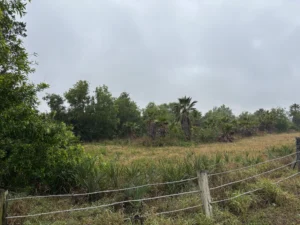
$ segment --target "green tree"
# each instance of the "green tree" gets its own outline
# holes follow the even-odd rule
[[[195,107],[194,107],[197,102],[198,101],[192,101],[192,98],[190,97],[185,97],[187,96],[180,98],[179,97],[178,102],[175,106],[174,104],[174,110],[176,114],[176,119],[179,123],[180,122],[182,129],[184,132],[187,140],[191,140],[191,113],[196,110]]]
[[[50,119],[44,117],[39,114],[37,108],[38,102],[37,93],[48,87],[44,83],[37,85],[30,83],[28,79],[28,74],[34,71],[28,54],[22,43],[22,39],[26,37],[26,28],[25,23],[16,20],[25,14],[26,1],[0,1],[0,107],[0,186],[17,188],[20,187],[35,186],[36,190],[40,191],[44,190],[59,191],[68,189],[68,184],[72,184],[73,180],[69,173],[80,159],[82,154],[82,148],[76,144],[77,139],[72,134],[69,128],[61,123],[57,123]]]
[[[115,101],[115,103],[118,109],[118,113],[117,116],[119,120],[118,129],[118,135],[122,137],[129,136],[136,136],[136,134],[140,128],[141,122],[141,114],[135,102],[131,100],[129,94],[125,92],[123,92]]]
[[[153,102],[150,102],[146,107],[146,108],[142,110],[144,126],[146,129],[149,136],[153,139],[155,139],[157,135],[157,133],[159,137],[163,137],[167,134],[168,130],[168,124],[172,123],[175,117],[174,118],[173,112],[169,105],[167,104],[157,105]]]
[[[95,93],[95,97],[94,97],[92,102],[90,111],[92,112],[93,124],[94,124],[93,128],[90,128],[93,130],[94,136],[93,134],[94,139],[98,139],[113,138],[117,133],[117,127],[119,123],[118,117],[118,109],[114,102],[115,100],[109,91],[107,86],[103,85],[96,88]]]
[[[87,112],[91,102],[91,98],[89,95],[89,85],[87,81],[80,80],[71,88],[66,92],[64,94],[65,97],[70,106],[68,110],[66,122],[74,127],[74,133],[78,136],[83,140],[92,141],[92,135],[90,131],[91,126],[93,126],[92,116]]]
[[[287,132],[290,128],[292,124],[288,116],[288,112],[283,108],[277,107],[279,108],[272,108],[270,112],[274,121],[274,131],[279,132]]]
[[[245,136],[251,136],[255,134],[257,132],[259,124],[258,120],[256,116],[248,112],[243,112],[238,116],[237,121],[237,131],[240,135]]]
[[[51,111],[53,118],[57,120],[66,122],[66,108],[64,105],[64,101],[63,97],[57,94],[48,94],[42,98],[46,101]]]
[[[300,105],[295,103],[294,104],[290,106],[289,115],[292,119],[292,121],[295,127],[298,129],[300,128]]]
[[[85,112],[86,108],[89,104],[90,102],[89,89],[89,85],[87,81],[84,81],[80,80],[70,89],[64,95],[70,105],[71,110],[73,110],[77,112]]]
[[[221,107],[215,107],[211,110],[206,113],[202,119],[203,128],[208,130],[210,134],[217,138],[220,141],[230,142],[233,141],[233,135],[236,128],[236,121],[235,117],[232,112],[232,110],[224,105],[219,106]],[[215,133],[214,135],[212,134]]]

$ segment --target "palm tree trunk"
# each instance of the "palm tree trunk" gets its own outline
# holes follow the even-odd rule
[[[184,131],[185,136],[187,140],[191,140],[191,132],[190,121],[188,117],[184,115],[182,118],[181,123],[182,130]]]

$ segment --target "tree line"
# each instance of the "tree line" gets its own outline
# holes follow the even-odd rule
[[[234,115],[231,109],[224,105],[216,107],[202,115],[202,113],[195,108],[197,101],[193,101],[191,97],[183,97],[173,102],[158,105],[151,101],[144,109],[140,109],[134,101],[130,97],[129,93],[123,92],[117,97],[113,97],[105,85],[96,88],[91,96],[88,82],[84,80],[80,80],[71,88],[61,96],[56,94],[47,94],[44,98],[50,108],[50,113],[47,115],[55,120],[60,121],[72,126],[74,133],[84,141],[97,141],[105,139],[149,137],[154,141],[158,139],[161,141],[180,140],[186,141],[205,142],[221,141],[228,142],[233,141],[235,135],[244,137],[254,135],[260,132],[266,132],[270,133],[279,132],[286,132],[290,130],[298,130],[300,127],[300,104],[292,104],[287,112],[284,108],[259,109],[253,113],[247,112],[243,112],[239,115]]]

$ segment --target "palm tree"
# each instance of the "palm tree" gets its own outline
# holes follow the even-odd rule
[[[174,110],[176,117],[176,121],[181,123],[181,126],[187,140],[191,140],[191,127],[190,114],[197,109],[194,108],[194,107],[197,102],[198,101],[192,101],[192,97],[188,97],[184,96],[186,97],[179,98],[177,103],[175,104],[174,105]]]

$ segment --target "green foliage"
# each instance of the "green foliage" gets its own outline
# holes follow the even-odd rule
[[[290,106],[289,115],[292,119],[292,121],[296,129],[299,129],[300,127],[300,105],[295,103],[296,104],[294,104]]]
[[[208,111],[202,119],[203,128],[207,130],[202,130],[203,132],[203,138],[207,139],[209,142],[213,136],[212,133],[215,129],[215,134],[219,135],[215,137],[217,137],[214,141],[218,140],[227,142],[228,141],[232,141],[232,136],[236,128],[236,120],[230,108],[229,108],[224,105],[223,105],[219,107],[214,107],[213,110]]]
[[[139,132],[141,128],[141,114],[135,102],[133,102],[130,98],[128,93],[124,92],[115,100],[115,105],[117,106],[118,112],[117,117],[120,121],[118,125],[118,135],[121,137],[125,137],[127,136],[132,137],[136,137]]]
[[[278,132],[287,132],[291,125],[291,123],[287,115],[287,112],[282,108],[273,108],[272,110],[271,108],[271,113],[273,116],[275,131]]]
[[[192,130],[192,140],[196,142],[197,143],[208,143],[215,142],[221,134],[220,130],[215,127],[193,127]]]
[[[64,106],[63,107],[64,100],[61,96],[53,94],[49,94],[44,98],[47,102],[51,110],[51,113],[56,120],[62,121],[73,126],[74,128],[74,133],[83,140],[88,141],[113,138],[117,134],[117,130],[119,123],[119,118],[122,118],[122,129],[118,130],[127,129],[128,132],[136,130],[137,128],[136,120],[125,120],[124,117],[136,117],[132,114],[133,110],[129,108],[129,113],[128,111],[120,99],[115,105],[115,100],[109,91],[107,86],[96,87],[94,96],[89,96],[89,85],[87,81],[80,80],[70,89],[64,94],[67,102],[71,106],[66,110]],[[125,113],[118,115],[118,107]],[[124,95],[122,99],[126,99]]]
[[[72,170],[79,161],[82,154],[82,148],[77,145],[77,140],[70,129],[64,124],[55,122],[49,118],[38,114],[37,108],[38,102],[37,93],[42,90],[48,87],[46,84],[35,85],[28,82],[28,73],[33,72],[32,65],[28,58],[28,54],[22,44],[22,38],[26,37],[26,28],[25,23],[16,21],[16,17],[22,17],[25,13],[25,5],[24,1],[0,1],[0,8],[1,13],[0,22],[0,40],[1,44],[0,53],[0,120],[0,186],[17,188],[22,187],[31,186],[37,191],[53,191],[60,192],[69,190],[74,180],[71,175]]]
[[[74,174],[75,179],[78,186],[85,189],[86,192],[92,192],[102,190],[108,187],[105,181],[106,175],[105,171],[103,169],[104,164],[100,163],[99,164],[99,159],[97,157],[93,158],[88,156],[85,156],[82,160],[80,164],[77,165]]]
[[[283,205],[287,203],[290,197],[290,196],[279,187],[275,184],[269,180],[265,179],[261,179],[258,184],[258,186],[262,188],[257,194],[258,196],[259,201],[264,203],[265,204],[270,204],[274,203],[277,205]]]
[[[258,118],[254,115],[248,112],[242,112],[237,119],[237,133],[243,136],[251,136],[255,134],[257,132],[259,123]]]
[[[192,135],[191,130],[191,125],[192,127],[191,120],[191,113],[197,120],[197,117],[201,117],[200,116],[197,112],[195,107],[194,107],[197,102],[198,101],[192,101],[192,97],[188,97],[184,96],[186,97],[179,98],[177,103],[174,106],[174,110],[176,117],[176,121],[179,122],[180,122],[181,126],[187,140],[191,140]]]
[[[270,110],[258,109],[254,114],[257,118],[259,122],[259,130],[261,131],[265,131],[270,133],[273,132],[285,132],[290,128],[291,124],[286,112],[283,108],[274,108]]]
[[[116,130],[119,123],[119,120],[117,116],[118,110],[117,106],[114,103],[114,99],[109,91],[107,86],[103,85],[102,87],[97,87],[95,91],[95,97],[91,105],[91,112],[93,116],[92,121],[93,119],[94,127],[90,130],[94,131],[94,138],[93,139],[113,138],[116,133]]]
[[[248,211],[250,207],[253,203],[253,199],[252,199],[251,195],[244,195],[233,199],[228,202],[228,206],[230,210],[231,211],[236,214],[239,215],[245,215]],[[234,197],[243,193],[245,191],[239,190],[238,190],[231,193],[230,193],[229,197]]]

